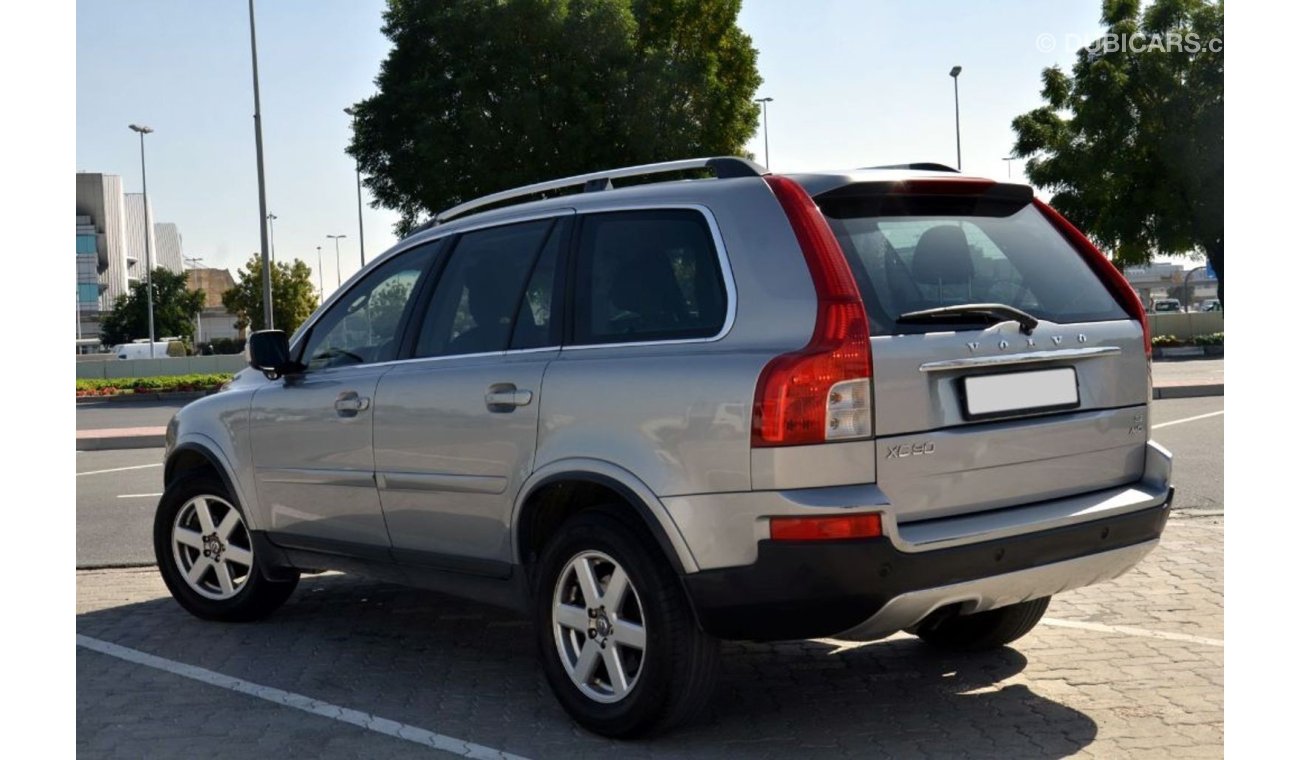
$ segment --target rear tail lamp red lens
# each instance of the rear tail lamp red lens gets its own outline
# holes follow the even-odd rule
[[[862,513],[849,515],[812,517],[774,517],[770,519],[770,536],[772,540],[785,541],[840,540],[879,537],[883,535],[881,517],[880,513]]]

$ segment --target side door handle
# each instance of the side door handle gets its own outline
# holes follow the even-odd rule
[[[498,412],[509,412],[518,407],[526,406],[531,403],[533,396],[531,391],[518,389],[515,385],[508,383],[490,385],[485,395],[485,402],[489,411]]]
[[[334,407],[340,416],[348,417],[352,417],[356,416],[358,412],[368,409],[370,403],[370,399],[366,397],[361,397],[356,391],[344,391],[339,394],[335,402]]]

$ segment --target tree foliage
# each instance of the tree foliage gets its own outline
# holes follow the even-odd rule
[[[625,165],[706,155],[737,154],[758,126],[759,107],[752,100],[760,83],[753,44],[735,23],[741,0],[389,0],[382,30],[394,44],[376,79],[378,93],[356,105],[353,140],[347,151],[358,160],[377,204],[400,211],[399,233],[407,232],[420,218],[469,198],[552,178]]]
[[[1205,0],[1155,0],[1142,9],[1138,0],[1103,0],[1102,22],[1108,30],[1100,39],[1079,51],[1070,76],[1057,67],[1044,70],[1042,95],[1047,104],[1014,119],[1015,155],[1028,158],[1025,172],[1033,184],[1056,192],[1052,203],[1122,264],[1145,264],[1155,254],[1195,253],[1207,256],[1218,277],[1221,298],[1224,277],[1223,168],[1224,90],[1223,5]]]
[[[154,297],[154,337],[181,337],[188,343],[192,340],[195,328],[195,317],[202,308],[205,296],[202,290],[189,291],[185,273],[178,273],[159,267],[152,274]],[[148,321],[148,286],[144,278],[132,285],[129,293],[118,296],[111,311],[101,322],[100,339],[103,344],[111,346],[149,338]]]
[[[272,302],[275,328],[291,334],[308,318],[318,305],[318,296],[312,282],[312,271],[304,262],[295,259],[291,265],[281,260],[273,263],[272,270]],[[254,254],[237,274],[236,286],[222,293],[222,302],[226,309],[237,316],[236,325],[239,329],[251,327],[254,331],[264,329],[262,261],[260,255]]]

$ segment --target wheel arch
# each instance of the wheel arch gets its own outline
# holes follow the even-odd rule
[[[237,480],[233,477],[228,463],[216,447],[209,442],[200,440],[188,440],[177,445],[168,453],[164,466],[164,488],[170,487],[173,482],[187,472],[198,471],[206,471],[214,473],[243,507],[244,517],[253,531],[261,528],[255,524],[254,510]]]
[[[547,530],[547,511],[559,509],[560,521],[592,504],[585,504],[580,497],[576,508],[552,506],[551,498],[559,496],[558,491],[567,487],[591,489],[592,494],[602,491],[610,493],[630,506],[637,519],[649,532],[677,575],[698,572],[698,567],[683,538],[663,505],[648,487],[631,473],[608,462],[583,459],[557,462],[536,471],[521,488],[515,502],[511,524],[511,537],[515,561],[521,565],[528,565],[537,548],[538,530]]]

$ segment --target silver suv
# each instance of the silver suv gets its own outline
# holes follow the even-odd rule
[[[933,163],[783,176],[736,157],[640,166],[542,183],[472,201],[444,212],[354,276],[290,338],[275,330],[252,335],[247,369],[227,389],[181,409],[168,427],[165,482],[153,534],[161,573],[177,602],[199,617],[230,621],[263,618],[288,598],[302,572],[347,570],[515,608],[533,615],[542,667],[558,700],[580,724],[603,735],[630,736],[671,726],[704,706],[718,667],[718,639],[881,638],[904,630],[943,650],[977,650],[1004,645],[1027,633],[1043,615],[1052,594],[1124,574],[1157,544],[1169,513],[1171,456],[1149,439],[1150,338],[1142,304],[1122,276],[1088,240],[1026,187],[966,176]]]

